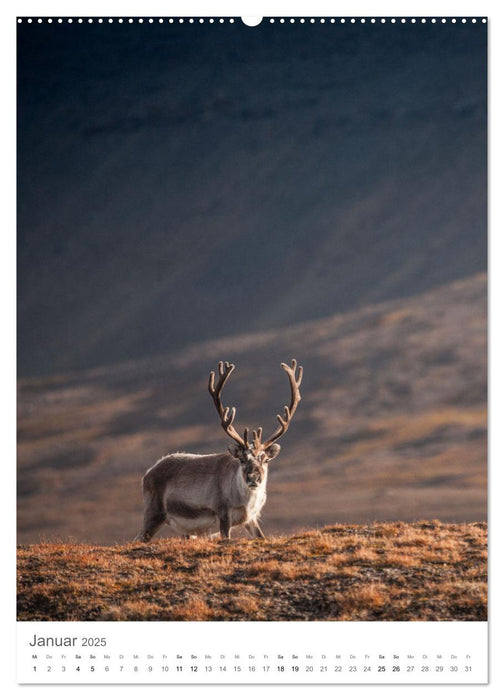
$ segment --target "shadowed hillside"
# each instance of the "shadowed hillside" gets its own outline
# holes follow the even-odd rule
[[[485,521],[486,517],[486,276],[477,275],[410,298],[370,305],[360,310],[266,332],[232,336],[187,346],[183,351],[110,367],[20,381],[18,407],[18,470],[19,543],[32,543],[44,538],[111,544],[131,540],[140,528],[142,509],[140,482],[143,472],[164,454],[182,449],[204,453],[225,451],[228,443],[207,390],[208,375],[221,359],[236,363],[236,369],[225,390],[225,403],[237,406],[237,428],[263,426],[266,433],[276,426],[275,416],[289,397],[288,382],[278,364],[295,356],[305,369],[301,403],[282,445],[281,455],[271,464],[267,500],[262,523],[266,534],[283,533],[340,522],[430,519],[457,521]],[[164,527],[159,536],[170,534]]]
[[[132,544],[125,546],[103,547],[80,545],[46,544],[18,548],[18,620],[411,620],[486,620],[487,601],[486,582],[486,524],[449,525],[434,521],[408,525],[404,523],[376,523],[370,526],[333,526],[317,531],[263,541],[239,541],[223,544],[203,538],[189,541],[167,540],[148,545]]]
[[[19,376],[47,375],[172,353],[198,341],[267,331],[362,308],[387,300],[409,297],[486,270],[486,25],[331,25],[267,24],[251,30],[238,21],[233,25],[27,24],[19,24],[18,149]]]

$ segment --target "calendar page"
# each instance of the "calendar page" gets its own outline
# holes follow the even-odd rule
[[[466,15],[267,13],[256,16],[113,11],[22,13],[11,19],[17,42],[17,684],[300,685],[479,685],[488,683],[487,556],[487,16],[480,12]]]

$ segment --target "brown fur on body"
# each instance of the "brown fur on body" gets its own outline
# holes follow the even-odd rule
[[[200,534],[212,535],[219,532],[223,538],[229,538],[231,528],[242,523],[252,536],[264,537],[257,521],[266,499],[267,456],[258,462],[257,457],[248,452],[246,458],[241,455],[235,457],[228,453],[205,455],[178,453],[165,456],[149,469],[142,480],[145,508],[143,528],[136,539],[148,542],[164,522],[170,525],[180,534],[186,536]],[[256,471],[256,483],[249,476],[252,468]]]

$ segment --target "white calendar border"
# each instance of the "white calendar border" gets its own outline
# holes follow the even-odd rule
[[[158,16],[229,16],[298,15],[323,16],[340,15],[371,16],[379,13],[388,16],[407,14],[419,16],[462,15],[489,15],[490,61],[490,134],[491,156],[489,164],[491,214],[490,218],[491,254],[489,261],[491,306],[490,389],[490,488],[489,492],[491,575],[490,606],[490,685],[478,687],[478,692],[495,698],[504,691],[503,663],[497,654],[503,647],[503,605],[499,592],[502,587],[502,547],[493,541],[492,532],[503,532],[502,509],[499,498],[502,493],[502,473],[497,466],[504,464],[502,442],[496,439],[501,424],[504,387],[502,363],[497,360],[504,357],[503,322],[498,320],[499,301],[504,298],[504,276],[501,271],[504,264],[502,236],[504,221],[502,206],[503,174],[503,131],[497,125],[504,124],[502,72],[498,67],[504,65],[504,13],[499,3],[458,1],[400,2],[330,2],[318,0],[303,4],[298,1],[274,0],[267,2],[200,1],[158,2],[77,0],[72,2],[24,0],[17,2],[8,1],[2,4],[1,43],[3,53],[1,65],[3,90],[8,99],[8,110],[3,109],[1,138],[3,155],[4,225],[2,240],[2,320],[8,336],[2,347],[2,386],[4,390],[2,409],[4,443],[7,447],[6,481],[7,485],[7,504],[4,508],[4,541],[9,548],[8,567],[2,579],[2,629],[0,653],[3,662],[2,685],[11,697],[25,697],[36,692],[38,699],[68,695],[68,686],[16,686],[15,681],[15,559],[15,418],[13,408],[15,404],[15,177],[15,117],[13,107],[15,92],[15,44],[14,19],[16,15],[39,14],[68,15],[70,6],[72,14],[99,15],[135,14]],[[374,699],[405,693],[402,686],[345,687],[345,697],[358,697],[362,690],[372,692]],[[473,686],[428,686],[429,695],[448,697],[474,697]],[[107,686],[107,693],[123,698],[139,694],[136,686]],[[212,697],[236,694],[236,686],[220,686],[206,689]],[[305,697],[307,686],[288,686],[289,698]],[[312,690],[321,696],[334,697],[335,686],[319,686]],[[194,694],[194,686],[177,686],[177,699]],[[171,690],[164,686],[151,686],[148,692],[164,696]],[[72,686],[72,695],[88,695],[89,686]],[[239,691],[246,698],[258,692],[254,686],[242,686]],[[408,686],[407,694],[423,696],[425,689],[419,686]]]

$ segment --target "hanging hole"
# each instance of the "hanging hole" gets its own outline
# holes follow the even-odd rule
[[[245,17],[241,17],[242,22],[246,25],[250,27],[254,27],[258,26],[261,22],[263,18],[261,17],[257,17],[247,16]]]

